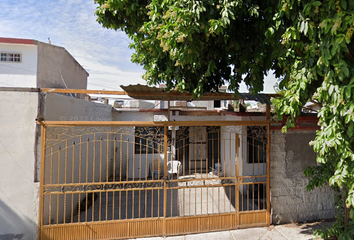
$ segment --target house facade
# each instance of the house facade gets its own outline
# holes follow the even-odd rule
[[[112,121],[80,122],[68,122],[64,123],[48,121],[41,123],[46,132],[46,144],[41,150],[47,154],[40,160],[46,166],[42,170],[45,175],[40,193],[42,197],[39,229],[42,239],[59,239],[62,234],[74,235],[78,232],[82,233],[77,239],[128,238],[191,233],[250,227],[284,223],[330,219],[334,216],[334,203],[333,192],[327,187],[310,192],[306,191],[307,179],[302,175],[305,168],[316,164],[314,152],[308,144],[315,136],[317,128],[317,118],[313,116],[300,117],[295,128],[285,135],[280,132],[283,122],[271,122],[269,113],[260,112],[242,112],[216,107],[211,99],[223,101],[233,96],[221,93],[204,95],[201,100],[193,101],[188,93],[164,92],[156,88],[147,88],[138,86],[123,89],[136,102],[127,109],[122,101],[112,113]],[[265,95],[259,95],[258,100],[267,102]],[[80,175],[73,174],[73,169],[79,169]],[[243,98],[250,100],[246,93]]]
[[[315,114],[306,114],[299,117],[294,128],[290,129],[287,134],[281,133],[281,127],[285,125],[285,120],[281,122],[271,121],[269,130],[270,140],[267,144],[261,144],[262,138],[251,138],[249,132],[257,129],[266,134],[264,127],[244,126],[220,126],[216,133],[219,137],[215,138],[210,127],[193,126],[185,127],[175,130],[176,134],[171,136],[177,138],[180,133],[186,130],[189,139],[184,141],[192,143],[194,138],[201,139],[202,144],[198,145],[190,144],[182,151],[180,147],[181,143],[175,142],[175,147],[168,156],[172,159],[183,159],[183,155],[194,163],[196,157],[198,163],[213,169],[212,159],[229,159],[232,155],[234,160],[220,162],[223,169],[230,169],[224,173],[230,176],[235,176],[235,163],[238,155],[241,166],[239,170],[239,177],[243,174],[254,175],[266,175],[266,162],[270,162],[269,171],[271,224],[279,224],[330,219],[334,218],[334,199],[332,190],[328,187],[318,188],[312,191],[307,191],[306,187],[309,179],[302,174],[307,167],[316,166],[316,155],[309,143],[315,139],[318,119]],[[196,101],[193,106],[198,108],[176,107],[171,108],[170,117],[170,122],[196,122],[209,121],[212,125],[216,122],[231,121],[248,123],[266,121],[266,112],[240,112],[227,110],[227,104],[222,103],[223,108],[212,108],[213,101],[207,101],[199,105]],[[136,109],[134,113],[131,109],[118,108],[113,115],[113,119],[121,121],[128,121],[135,118],[141,121],[168,121],[167,105],[156,104],[160,110],[151,111],[151,106],[147,109]],[[237,132],[239,136],[239,153],[235,154],[235,150],[227,151],[233,148],[235,136],[227,136],[231,132]],[[265,152],[261,148],[269,143],[270,158],[264,156]],[[170,106],[175,106],[176,102],[171,102]],[[209,159],[209,163],[205,163],[206,159]],[[185,162],[187,169],[189,163]],[[231,139],[231,143],[227,139]]]
[[[236,111],[227,106],[229,95],[215,94],[199,101],[193,101],[187,93],[166,93],[154,88],[144,89],[138,86],[134,91],[127,91],[135,102],[125,105],[125,99],[115,109],[108,105],[98,104],[40,89],[1,89],[1,108],[5,114],[0,115],[2,124],[0,137],[1,173],[0,190],[4,193],[1,198],[0,237],[31,239],[62,239],[64,235],[69,239],[87,239],[128,238],[212,231],[294,222],[330,219],[334,216],[334,203],[333,194],[329,188],[317,189],[311,192],[306,191],[307,180],[302,173],[306,167],[315,165],[315,154],[307,143],[314,138],[318,120],[312,116],[300,117],[295,128],[285,135],[279,130],[284,123],[271,121],[269,113]],[[17,103],[9,100],[16,96],[22,99]],[[260,95],[258,99],[268,103],[264,95]]]
[[[58,88],[81,89],[87,89],[87,84],[88,73],[65,48],[42,42],[30,39],[4,38],[0,38],[0,87],[14,87],[37,88]]]
[[[48,96],[38,88],[69,88],[86,89],[88,73],[64,48],[30,39],[0,38],[0,153],[0,239],[38,239],[38,227],[40,176],[40,127],[36,124],[36,119],[68,120],[75,119],[77,115],[82,115],[92,119],[99,117],[111,120],[111,107],[104,105],[91,103],[79,98],[84,98],[80,95],[68,94],[68,96],[56,94]]]

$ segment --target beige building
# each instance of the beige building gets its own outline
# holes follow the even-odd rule
[[[87,89],[87,79],[89,75],[88,73],[65,48],[42,42],[30,39],[0,38],[0,87],[15,87],[38,88],[60,88]]]

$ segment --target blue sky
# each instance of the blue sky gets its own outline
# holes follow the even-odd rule
[[[126,85],[139,83],[145,85],[145,81],[142,79],[143,71],[142,67],[135,64],[130,61],[133,52],[128,46],[131,40],[122,32],[103,28],[97,22],[94,14],[96,7],[93,0],[0,0],[0,6],[1,10],[0,19],[0,37],[27,38],[47,42],[49,37],[54,45],[65,47],[90,74],[88,81],[88,89],[93,89],[120,90],[119,85]],[[272,76],[267,77],[264,92],[274,92],[273,87],[276,79]],[[241,86],[241,91],[246,91],[245,86]]]

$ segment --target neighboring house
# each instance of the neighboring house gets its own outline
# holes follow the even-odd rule
[[[29,39],[3,38],[0,37],[0,87],[15,87],[38,88],[58,88],[81,89],[87,89],[87,84],[88,73],[65,48],[34,40]]]
[[[70,54],[65,48],[29,39],[0,38],[0,239],[37,239],[38,225],[40,174],[40,127],[36,124],[36,119],[61,120],[73,120],[78,118],[95,119],[99,117],[110,121],[112,115],[110,106],[88,102],[82,99],[84,95],[67,94],[68,96],[57,94],[47,95],[39,90],[39,88],[65,88],[86,89],[88,73]]]

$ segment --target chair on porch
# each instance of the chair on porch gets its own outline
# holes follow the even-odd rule
[[[182,165],[180,161],[176,160],[172,160],[174,161],[168,161],[167,164],[167,169],[168,179],[170,179],[171,175],[176,174],[178,175],[179,174],[181,165]]]

